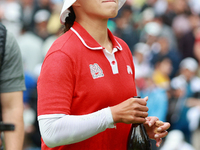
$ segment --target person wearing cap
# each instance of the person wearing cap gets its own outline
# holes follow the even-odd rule
[[[192,132],[190,128],[190,125],[192,120],[195,116],[193,115],[189,117],[188,118],[189,110],[193,107],[198,106],[200,98],[195,98],[195,96],[200,90],[199,86],[200,84],[200,78],[196,76],[196,72],[198,67],[198,63],[197,62],[194,58],[188,57],[183,59],[180,63],[179,68],[179,75],[171,79],[171,87],[173,91],[173,95],[172,96],[170,100],[169,98],[169,112],[168,117],[171,124],[171,129],[178,129],[182,130],[184,134],[186,139],[189,142],[193,142],[190,140],[194,140],[190,137],[192,136]]]
[[[185,58],[181,61],[179,67],[180,67],[179,71],[180,69],[180,75],[177,77],[184,78],[187,83],[187,85],[188,89],[186,94],[188,94],[185,96],[189,97],[193,96],[193,94],[199,90],[196,90],[200,88],[198,88],[200,84],[200,78],[195,74],[197,74],[198,64],[198,63],[195,59],[191,57],[186,57],[188,58]]]
[[[44,9],[43,9],[36,11],[36,12],[34,16],[34,20],[35,26],[33,30],[34,34],[35,34],[41,38],[41,39],[45,41],[51,34],[48,32],[47,27],[50,16],[51,15],[49,11]]]
[[[38,118],[39,126],[42,138],[42,150],[79,150],[92,150],[96,149],[103,150],[108,150],[112,149],[119,150],[125,150],[127,145],[127,139],[131,127],[131,123],[144,123],[149,137],[157,141],[157,147],[162,142],[161,138],[167,135],[167,130],[171,124],[165,122],[160,128],[159,133],[155,134],[153,131],[155,128],[155,122],[159,119],[156,117],[148,117],[146,102],[149,98],[131,98],[137,95],[135,84],[133,58],[130,50],[125,42],[114,36],[107,28],[108,19],[116,16],[118,11],[126,1],[124,0],[86,0],[65,0],[62,9],[60,19],[61,23],[66,26],[66,32],[55,41],[47,53],[44,60],[39,78],[37,87],[38,91]]]

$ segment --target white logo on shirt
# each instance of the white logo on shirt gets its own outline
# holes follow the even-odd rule
[[[128,74],[133,74],[131,67],[128,65],[127,66],[127,70]]]
[[[92,64],[94,65],[91,64],[89,65],[90,69],[93,79],[99,78],[104,76],[103,71],[99,66],[97,63]]]

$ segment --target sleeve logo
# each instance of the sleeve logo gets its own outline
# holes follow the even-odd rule
[[[128,64],[127,66],[127,70],[128,74],[133,74],[133,72],[130,66]]]
[[[97,63],[92,64],[94,65],[91,64],[89,65],[91,73],[91,74],[93,78],[94,79],[102,77],[104,77],[103,71],[99,66]]]

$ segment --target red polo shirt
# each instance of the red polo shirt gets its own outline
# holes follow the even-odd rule
[[[59,114],[80,115],[92,113],[106,107],[115,105],[120,103],[127,99],[136,95],[136,90],[134,76],[134,67],[131,53],[126,43],[120,39],[116,37],[108,30],[109,37],[113,44],[113,52],[111,53],[107,52],[102,46],[97,43],[81,25],[75,22],[71,29],[56,40],[48,52],[44,60],[41,72],[38,81],[38,115],[55,114]],[[108,129],[84,141],[73,144],[52,148],[48,148],[42,140],[42,150],[118,150],[125,150],[127,141],[128,133],[130,129],[130,125],[120,123],[116,125],[116,129]]]

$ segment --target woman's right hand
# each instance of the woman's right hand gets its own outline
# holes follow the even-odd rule
[[[132,98],[128,99],[121,103],[117,105],[110,107],[112,114],[114,122],[115,123],[122,123],[131,124],[129,123],[138,124],[143,123],[147,120],[144,119],[148,116],[148,107],[146,106],[147,104],[148,97],[144,97],[146,98]]]

